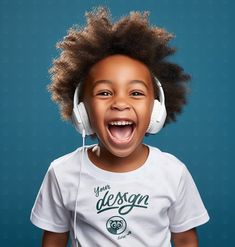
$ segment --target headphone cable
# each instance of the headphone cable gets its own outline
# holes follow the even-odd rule
[[[76,228],[77,214],[77,204],[78,200],[79,192],[81,177],[81,171],[83,163],[84,154],[85,150],[85,138],[86,134],[84,128],[82,131],[82,150],[80,166],[79,171],[79,179],[77,188],[77,192],[75,204],[74,215],[73,227],[74,229],[74,235],[76,246],[77,247],[78,247],[77,234]]]

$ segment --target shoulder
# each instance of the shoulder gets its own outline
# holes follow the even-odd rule
[[[184,185],[187,181],[191,180],[191,176],[186,166],[179,158],[174,155],[167,152],[162,151],[158,148],[154,147],[150,147],[151,157],[151,176],[153,182],[154,180],[154,184],[158,182],[161,186],[165,188],[164,190],[168,192],[173,203],[176,200],[178,191],[180,185]]]
[[[63,155],[53,160],[51,163],[53,167],[60,166],[60,165],[68,162],[75,158],[75,157],[79,155],[79,151],[80,153],[82,149],[82,147],[78,147],[78,148],[71,152]]]
[[[70,205],[71,201],[75,200],[76,196],[77,187],[80,177],[80,170],[82,158],[83,149],[84,148],[80,147],[75,150],[69,153],[59,157],[52,161],[48,170],[48,172],[47,176],[51,184],[55,184],[60,192],[63,202],[64,205],[69,208],[72,204]]]
[[[75,150],[71,152],[57,158],[52,161],[49,168],[49,172],[53,170],[53,172],[55,175],[55,176],[58,181],[63,180],[69,179],[70,177],[75,175],[79,172],[79,168],[81,163],[82,147],[80,147]]]
[[[165,152],[156,147],[150,146],[149,145],[151,157],[151,164],[152,162],[154,168],[159,175],[160,173],[160,176],[168,177],[169,179],[178,183],[183,174],[187,168],[185,164],[179,158],[172,154],[171,153]]]
[[[177,169],[177,170],[180,169],[180,170],[185,168],[185,164],[179,158],[172,154],[161,150],[159,148],[151,146],[149,146],[152,157],[157,161],[160,161],[159,164],[163,164],[166,168]]]

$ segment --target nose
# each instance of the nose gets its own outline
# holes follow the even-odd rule
[[[120,95],[116,95],[118,96],[115,96],[111,105],[111,109],[121,111],[125,110],[129,110],[131,107],[128,101],[125,96]]]

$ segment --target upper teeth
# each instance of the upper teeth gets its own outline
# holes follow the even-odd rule
[[[108,124],[112,125],[130,125],[133,123],[130,121],[113,121]]]

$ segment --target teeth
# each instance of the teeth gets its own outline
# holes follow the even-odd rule
[[[108,124],[113,125],[119,125],[117,126],[123,125],[121,126],[126,125],[131,125],[134,123],[130,121],[113,121]]]

